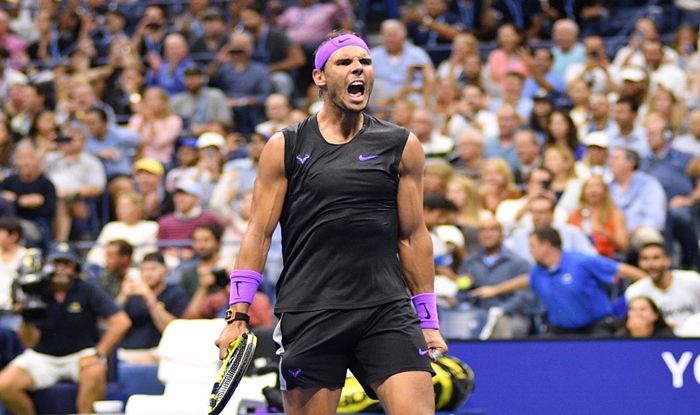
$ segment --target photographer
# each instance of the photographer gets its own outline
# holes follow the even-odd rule
[[[57,243],[50,251],[46,262],[54,268],[45,268],[41,274],[47,279],[46,292],[42,297],[46,304],[45,319],[36,320],[25,317],[19,333],[20,339],[27,349],[0,372],[0,399],[5,407],[15,414],[35,414],[35,409],[28,392],[49,387],[61,380],[70,380],[79,384],[76,406],[79,413],[91,413],[94,401],[104,399],[107,373],[107,357],[129,328],[131,322],[102,289],[78,278],[79,262],[77,254],[65,243]],[[98,318],[104,318],[106,325],[101,337],[98,331]]]
[[[182,288],[166,284],[166,278],[168,271],[163,255],[157,252],[145,254],[142,262],[140,278],[136,279],[127,278],[123,281],[121,291],[116,299],[117,303],[122,305],[133,324],[126,334],[119,350],[119,360],[131,363],[157,363],[157,356],[154,350],[160,340],[162,333],[170,322],[181,316],[187,305],[187,296]]]

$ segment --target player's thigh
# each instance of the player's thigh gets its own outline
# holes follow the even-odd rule
[[[335,414],[341,394],[342,388],[320,388],[308,389],[297,388],[288,390],[282,392],[285,413],[288,415],[331,415]]]
[[[410,371],[397,373],[379,381],[373,383],[372,386],[388,415],[429,415],[435,413],[435,401],[431,373],[423,371]]]

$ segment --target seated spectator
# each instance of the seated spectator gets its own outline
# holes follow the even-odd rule
[[[672,92],[662,85],[660,85],[654,90],[649,99],[649,114],[644,118],[648,118],[652,113],[662,117],[668,124],[668,129],[675,134],[680,132],[686,125],[686,120],[684,119],[687,115],[684,101],[680,101]]]
[[[220,225],[218,219],[212,214],[204,210],[200,204],[202,193],[202,187],[196,182],[182,180],[176,186],[176,190],[173,200],[175,209],[173,213],[165,215],[158,220],[158,240],[160,243],[175,242],[181,242],[189,239],[195,227],[202,224]],[[163,251],[172,258],[182,257],[187,259],[192,256],[190,249],[183,249],[182,255],[178,255],[179,248],[173,247],[169,247]]]
[[[478,42],[476,38],[470,33],[458,33],[452,41],[451,52],[447,59],[443,60],[438,67],[436,74],[439,79],[444,79],[451,80],[460,84],[464,73],[464,65],[468,55],[479,53]],[[459,86],[465,86],[461,84]]]
[[[559,110],[555,110],[550,115],[547,129],[545,137],[545,147],[554,146],[564,147],[573,153],[575,160],[581,160],[585,151],[585,146],[579,142],[579,136],[576,125],[571,117],[563,111]]]
[[[478,226],[482,219],[488,212],[484,210],[478,188],[475,182],[464,176],[455,173],[447,182],[446,198],[458,208],[452,223],[460,229],[464,235],[465,241],[465,252],[470,253],[478,247]]]
[[[641,247],[639,251],[639,267],[649,275],[626,288],[624,295],[629,304],[633,298],[642,296],[649,297],[659,308],[664,319],[674,331],[682,331],[682,327],[686,320],[700,312],[700,275],[695,271],[686,271],[672,268],[671,260],[665,247],[662,243],[652,242]]]
[[[406,24],[408,32],[414,44],[422,47],[433,46],[440,44],[449,44],[459,32],[463,30],[459,17],[451,12],[449,9],[447,0],[422,0],[420,6],[416,8],[407,10],[403,14],[403,19]]]
[[[134,248],[133,258],[138,264],[146,253],[151,252],[156,248],[158,229],[158,225],[155,221],[144,220],[144,197],[135,192],[120,193],[116,198],[116,220],[108,223],[104,226],[95,242],[95,246],[90,250],[87,256],[87,262],[101,266],[105,266],[105,255],[104,251],[111,240],[125,240]]]
[[[106,180],[105,170],[99,159],[85,151],[85,139],[86,132],[83,128],[73,127],[67,127],[57,139],[59,150],[46,155],[45,163],[47,176],[55,186],[58,199],[55,226],[55,239],[61,241],[67,241],[71,235],[73,221],[77,219],[83,221],[88,219],[91,213],[89,204],[91,198],[95,198],[105,192]]]
[[[130,48],[127,42],[118,40],[111,44],[110,51],[109,61],[112,71],[105,82],[104,101],[108,105],[113,109],[118,121],[122,123],[135,113],[144,93],[146,86],[145,70],[139,58]]]
[[[494,0],[492,6],[493,10],[495,11],[496,15],[500,16],[499,22],[502,28],[505,25],[511,25],[518,30],[525,34],[527,39],[535,39],[539,38],[540,31],[544,28],[544,18],[542,14],[541,2],[534,0],[522,0],[518,2],[514,2],[506,0]]]
[[[610,143],[610,138],[605,132],[594,132],[588,134],[583,138],[582,143],[586,146],[586,150],[582,159],[576,162],[575,167],[576,175],[581,179],[586,179],[594,175],[601,176],[607,183],[613,179],[608,164],[608,150]]]
[[[13,306],[13,287],[14,281],[18,274],[18,269],[24,256],[27,251],[21,243],[23,236],[22,226],[19,220],[14,217],[0,217],[0,328],[10,329],[16,332],[19,328],[21,321],[20,316],[14,313]]]
[[[497,136],[499,132],[499,128],[496,115],[488,110],[486,103],[488,98],[484,90],[480,87],[476,85],[467,85],[462,89],[460,98],[457,100],[456,113],[451,116],[447,124],[447,136],[458,138],[463,130],[471,127],[480,131],[484,137],[489,138]]]
[[[586,82],[582,80],[575,80],[568,84],[567,85],[567,92],[572,104],[572,108],[567,112],[578,129],[584,129],[590,112],[589,104],[590,106],[590,88]]]
[[[107,358],[130,327],[131,322],[127,316],[102,289],[81,279],[77,271],[79,260],[77,255],[66,243],[58,243],[48,252],[47,261],[56,268],[49,285],[50,291],[45,300],[48,304],[47,318],[43,321],[23,320],[18,336],[27,349],[0,372],[0,399],[4,407],[17,414],[35,414],[35,408],[29,392],[50,387],[62,380],[68,380],[78,384],[76,407],[79,412],[86,413],[93,411],[93,402],[104,399],[107,380]]]
[[[202,26],[202,33],[194,41],[191,45],[190,50],[192,56],[196,61],[204,58],[208,60],[216,55],[221,48],[228,42],[228,32],[223,14],[219,9],[211,7],[204,10],[199,16]]]
[[[433,247],[433,254],[436,278],[441,283],[448,280],[456,282],[458,277],[455,271],[458,263],[461,261],[461,253],[456,251],[454,244],[450,244],[444,233],[440,232],[438,228],[449,227],[453,228],[451,233],[459,235],[462,239],[460,242],[462,247],[464,247],[463,236],[459,230],[454,228],[451,224],[451,219],[457,211],[457,207],[442,194],[428,191],[423,200],[423,214],[426,226],[431,236]],[[448,302],[454,301],[456,299],[449,297]]]
[[[53,238],[52,227],[56,210],[57,200],[56,191],[54,185],[43,173],[41,158],[35,145],[30,140],[22,140],[17,144],[14,159],[14,163],[17,173],[6,178],[0,184],[1,197],[14,205],[17,216],[31,226],[40,237],[33,245],[46,249]]]
[[[567,251],[588,255],[596,255],[596,251],[590,240],[586,236],[580,229],[571,225],[564,223],[554,223],[554,205],[552,199],[546,196],[541,195],[533,198],[528,207],[532,220],[532,226],[520,228],[515,230],[510,238],[506,239],[505,246],[512,251],[517,253],[529,262],[534,263],[536,259],[530,253],[528,249],[528,239],[533,229],[546,227],[550,227],[556,231],[560,238],[563,249]]]
[[[287,97],[283,94],[273,93],[268,96],[265,101],[265,113],[267,120],[255,126],[255,132],[265,137],[271,137],[274,133],[292,125],[291,118],[292,108]]]
[[[504,104],[497,110],[498,135],[487,139],[484,155],[486,159],[501,158],[507,162],[511,170],[515,170],[518,166],[518,160],[514,142],[514,137],[521,120],[515,108],[509,104]]]
[[[516,132],[514,140],[515,147],[519,162],[518,168],[514,171],[514,180],[519,187],[522,187],[532,171],[537,168],[542,164],[541,149],[535,131],[528,129],[521,129]]]
[[[533,97],[533,107],[528,126],[531,129],[536,133],[538,143],[544,142],[548,126],[550,116],[555,109],[553,97],[544,90],[538,90]]]
[[[671,141],[671,147],[676,150],[694,156],[700,155],[700,107],[690,112],[688,116],[688,133],[677,137]]]
[[[203,274],[212,272],[217,269],[229,269],[233,264],[233,258],[229,257],[225,257],[221,255],[221,247],[222,229],[218,226],[207,224],[194,226],[191,236],[191,245],[194,256],[192,260],[182,264],[173,274],[178,274],[174,279],[172,275],[169,280],[177,283],[187,294],[188,298],[192,298],[199,287]]]
[[[551,50],[545,47],[540,47],[535,49],[531,56],[526,49],[521,48],[519,51],[520,56],[526,66],[528,72],[531,76],[526,78],[523,89],[523,97],[533,99],[539,91],[544,91],[544,93],[553,97],[558,97],[566,93],[566,84],[564,79],[558,76],[552,71],[553,63],[553,56]]]
[[[159,54],[149,54],[147,60],[148,65],[150,69],[147,76],[147,84],[150,86],[157,86],[164,90],[169,97],[185,91],[184,76],[184,70],[192,62],[189,57],[189,47],[187,41],[184,36],[178,33],[173,33],[166,36],[163,45],[163,57],[161,58]]]
[[[582,80],[590,85],[591,92],[607,94],[618,90],[619,74],[617,68],[611,65],[608,58],[605,46],[605,40],[599,36],[589,36],[584,38],[584,44],[586,55],[586,59],[584,63],[576,63],[569,66],[565,74],[565,80],[567,84],[575,81]]]
[[[219,122],[228,128],[233,125],[232,113],[228,107],[225,96],[221,90],[214,88],[206,87],[205,72],[197,63],[190,63],[183,71],[185,91],[172,97],[171,104],[173,112],[182,119],[183,123],[181,134],[196,136],[208,131],[212,122]]]
[[[549,188],[553,193],[557,207],[562,210],[567,218],[579,205],[579,199],[583,182],[576,175],[573,154],[566,148],[558,146],[550,146],[544,151],[543,167],[552,173],[552,179]]]
[[[31,140],[38,149],[42,159],[45,154],[52,151],[56,151],[57,147],[55,140],[58,135],[59,130],[56,121],[55,114],[52,110],[44,109],[36,114],[32,121],[28,135],[28,139]]]
[[[656,304],[648,297],[640,296],[631,299],[628,303],[627,308],[627,315],[624,321],[624,326],[619,329],[615,332],[615,337],[634,338],[671,338],[675,337],[672,329],[666,322],[661,312]]]
[[[103,109],[107,116],[110,123],[116,123],[114,109],[100,99],[93,85],[83,78],[78,77],[76,78],[71,78],[66,85],[59,86],[59,88],[67,88],[67,95],[64,100],[59,97],[56,106],[56,120],[58,124],[63,125],[76,122],[80,124],[84,122],[84,117],[90,108],[97,107]]]
[[[27,47],[27,54],[30,60],[42,62],[38,65],[41,67],[57,63],[73,49],[74,43],[73,39],[66,36],[61,36],[59,32],[55,30],[52,13],[47,10],[40,10],[36,13],[35,22],[38,38]]]
[[[375,109],[382,110],[401,99],[406,99],[415,105],[424,106],[429,104],[435,80],[435,68],[427,53],[421,48],[412,44],[406,39],[407,35],[406,28],[403,23],[397,20],[390,19],[382,22],[380,30],[382,45],[372,48],[371,55],[375,72],[375,84],[372,92],[370,106]]]
[[[11,32],[10,25],[10,18],[5,10],[0,10],[0,48],[8,52],[9,65],[16,68],[20,67],[20,63],[25,61],[25,56],[27,44],[25,40]]]
[[[615,133],[611,134],[609,148],[612,149],[620,147],[635,150],[640,157],[646,157],[650,152],[645,132],[637,123],[639,108],[639,103],[635,98],[622,96],[617,102],[614,107],[613,115],[617,126]]]
[[[552,39],[554,46],[552,49],[554,60],[553,73],[560,77],[564,77],[569,66],[576,63],[585,63],[585,50],[583,45],[577,42],[579,34],[579,28],[575,21],[568,19],[560,19],[555,22],[552,31]]]
[[[154,252],[146,255],[143,260],[139,279],[127,279],[123,282],[121,291],[115,300],[125,311],[133,323],[126,333],[118,351],[118,356],[121,361],[134,364],[150,364],[157,363],[158,357],[155,349],[159,343],[162,333],[170,322],[182,315],[187,305],[187,294],[179,287],[166,284],[166,277],[169,270],[161,253]]]
[[[629,247],[629,241],[625,226],[625,220],[620,211],[615,205],[610,195],[607,184],[601,176],[594,175],[585,181],[581,190],[579,201],[579,206],[569,217],[568,223],[581,229],[593,243],[599,255],[607,257],[614,258],[621,253],[625,253]]]
[[[507,163],[503,160],[498,158],[488,160],[484,163],[481,175],[481,193],[484,208],[493,213],[503,201],[520,197],[520,193],[515,184],[512,172]]]
[[[165,165],[169,165],[172,161],[175,142],[182,130],[182,119],[178,116],[173,114],[165,91],[157,87],[149,87],[144,93],[142,101],[138,104],[138,112],[129,119],[128,128],[138,133],[141,138],[140,157],[155,158]]]
[[[479,227],[479,249],[468,256],[458,268],[458,275],[468,278],[469,289],[478,289],[479,287],[495,285],[521,275],[528,275],[530,271],[530,265],[518,255],[503,246],[503,233],[499,222],[492,216],[481,220]],[[488,311],[495,307],[501,316],[496,323],[490,339],[506,339],[526,337],[530,329],[529,312],[534,300],[532,293],[528,291],[520,291],[513,293],[477,301],[473,306]],[[465,294],[470,295],[468,290]]]
[[[197,139],[188,137],[179,139],[175,156],[175,167],[168,171],[165,181],[165,191],[169,193],[174,193],[177,182],[183,178],[184,174],[188,169],[197,165],[199,158],[199,151],[197,147]]]
[[[494,99],[491,104],[490,108],[494,113],[505,104],[511,104],[516,110],[521,120],[529,120],[531,116],[532,110],[534,104],[532,99],[523,96],[523,87],[525,78],[520,72],[510,71],[505,74],[503,78],[500,98]]]
[[[252,34],[254,38],[255,50],[252,60],[268,65],[271,87],[271,91],[283,95],[292,100],[295,86],[292,76],[306,64],[306,57],[302,48],[280,30],[269,26],[265,21],[265,12],[263,2],[259,1],[248,2],[241,12],[241,19],[244,29]]]
[[[164,9],[159,6],[152,5],[146,7],[140,20],[132,37],[132,47],[144,61],[148,59],[149,55],[162,55],[164,40],[168,32],[168,27],[166,14]]]
[[[172,26],[173,31],[180,33],[187,38],[188,43],[190,43],[203,33],[203,22],[201,16],[205,12],[210,1],[196,1],[188,2],[187,7],[178,14],[174,19]]]
[[[164,215],[172,212],[174,208],[172,195],[165,191],[163,183],[164,169],[162,164],[159,160],[152,158],[141,158],[135,162],[133,167],[134,183],[134,190],[144,197],[144,215],[147,220],[157,220]]]
[[[15,144],[13,138],[10,133],[7,123],[0,118],[0,181],[12,173],[12,158],[14,154]]]
[[[104,267],[96,277],[95,282],[115,300],[121,291],[123,285],[127,278],[133,276],[132,262],[133,248],[131,244],[125,240],[121,239],[109,240],[104,248]]]
[[[488,298],[525,288],[529,286],[545,306],[548,325],[547,337],[589,336],[596,337],[609,337],[614,327],[613,308],[608,291],[618,277],[634,281],[644,278],[645,272],[630,265],[599,256],[572,252],[562,249],[562,239],[553,227],[536,227],[528,236],[529,251],[536,262],[528,276],[520,276],[493,286],[482,287],[476,294],[480,298]]]
[[[588,133],[595,132],[603,132],[609,135],[616,134],[617,126],[613,119],[609,102],[606,94],[593,92],[590,96],[590,112],[588,121],[585,128],[579,131],[579,137]]]
[[[200,203],[203,207],[208,205],[215,187],[218,183],[221,176],[224,163],[226,160],[226,146],[225,139],[222,135],[212,132],[205,132],[197,140],[197,149],[198,153],[197,162],[194,166],[188,168],[183,171],[179,180],[190,181],[197,183],[202,188],[202,194]]]
[[[530,75],[525,62],[519,52],[522,42],[521,33],[511,24],[504,24],[498,28],[497,36],[497,40],[498,47],[490,52],[487,61],[487,69],[489,73],[491,81],[497,85],[502,92],[505,88],[506,78],[507,73],[519,73],[524,79]]]
[[[102,161],[108,180],[118,175],[128,175],[131,171],[133,158],[140,143],[140,137],[134,132],[110,122],[104,110],[98,107],[89,109],[84,118],[84,123],[89,133],[86,144],[86,151],[91,154],[98,157]]]
[[[209,71],[211,78],[210,84],[222,90],[226,96],[228,105],[232,108],[238,131],[245,133],[254,132],[254,128],[261,120],[260,109],[270,92],[269,70],[267,65],[252,61],[254,42],[253,36],[246,32],[235,32],[230,37],[229,43],[222,49],[210,66]]]
[[[442,134],[436,127],[432,111],[420,108],[413,111],[410,125],[410,129],[416,136],[421,143],[424,151],[427,158],[443,158],[453,150],[455,146],[454,141],[449,137]]]
[[[485,160],[483,159],[484,145],[484,138],[481,132],[473,128],[466,128],[458,137],[458,144],[455,152],[456,157],[451,162],[456,171],[477,183],[481,181],[481,174]]]

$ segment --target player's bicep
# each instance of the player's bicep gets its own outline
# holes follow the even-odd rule
[[[411,238],[411,236],[425,227],[423,219],[423,177],[424,153],[421,145],[417,138],[411,133],[404,149],[400,165],[400,180],[399,180],[397,201],[399,220],[399,236],[402,240]]]
[[[272,235],[281,215],[287,188],[287,181],[284,162],[284,135],[278,132],[272,136],[263,149],[260,158],[254,187],[250,222],[249,226],[250,230],[262,232],[266,236]]]

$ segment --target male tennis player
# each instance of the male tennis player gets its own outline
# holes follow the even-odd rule
[[[281,383],[286,414],[335,414],[348,367],[372,396],[377,396],[389,414],[431,414],[435,412],[429,355],[448,349],[439,331],[433,284],[432,242],[422,217],[422,177],[424,156],[420,142],[408,131],[364,113],[373,86],[374,74],[369,48],[356,34],[335,32],[316,50],[313,80],[320,89],[324,103],[320,113],[272,136],[262,152],[254,192],[252,214],[231,279],[231,318],[217,341],[222,359],[229,344],[247,330],[246,313],[259,283],[271,237],[278,222],[282,223],[284,268],[278,283],[276,312],[280,319],[274,337],[279,346]]]

